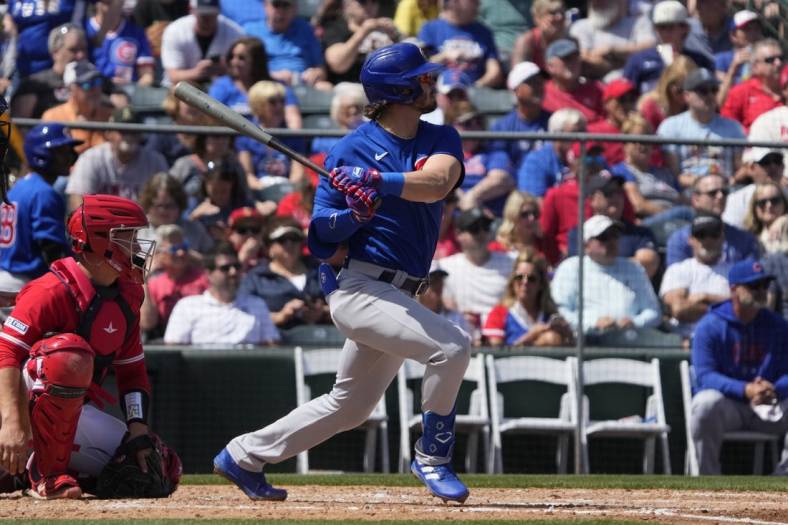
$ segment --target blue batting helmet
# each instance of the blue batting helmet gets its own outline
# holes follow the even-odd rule
[[[67,129],[64,125],[56,123],[44,123],[36,126],[29,131],[25,138],[23,147],[28,163],[31,169],[44,171],[48,170],[53,158],[53,150],[62,146],[75,146],[83,143],[83,141],[72,138]]]
[[[418,46],[410,43],[397,43],[377,50],[370,54],[365,61],[361,71],[360,79],[368,99],[371,103],[381,102],[412,103],[421,93],[421,88],[418,77],[424,74],[436,72],[444,68],[441,64],[428,62]]]

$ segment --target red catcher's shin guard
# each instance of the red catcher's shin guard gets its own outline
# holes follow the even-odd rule
[[[28,362],[28,371],[34,382],[31,394],[31,424],[33,437],[34,459],[30,469],[31,482],[35,485],[39,479],[66,473],[72,450],[77,427],[87,389],[92,381],[94,352],[83,339],[73,334],[63,334],[41,341],[33,350],[35,357]]]

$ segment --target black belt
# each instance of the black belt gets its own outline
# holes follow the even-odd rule
[[[409,293],[414,296],[419,295],[424,292],[429,285],[429,279],[427,278],[420,279],[407,277],[399,287],[400,289]],[[377,280],[391,284],[395,281],[398,272],[391,270],[383,270],[376,278]],[[346,258],[343,265],[344,268],[349,268],[350,259]],[[365,263],[369,265],[373,263]]]

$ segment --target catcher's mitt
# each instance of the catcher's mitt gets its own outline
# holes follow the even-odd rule
[[[95,492],[96,496],[103,499],[120,498],[166,498],[176,490],[182,473],[181,462],[175,452],[170,449],[155,435],[141,436],[131,439],[124,439],[113,457],[98,476]],[[139,466],[136,452],[148,448],[152,449],[146,460],[148,472],[143,472]]]

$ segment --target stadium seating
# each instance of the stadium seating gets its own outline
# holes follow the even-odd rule
[[[345,343],[345,338],[333,324],[328,324],[324,325],[301,325],[285,330],[280,331],[281,338],[280,345],[305,346],[341,346]]]
[[[301,346],[295,348],[294,355],[297,403],[299,407],[317,396],[313,396],[311,390],[306,381],[309,377],[328,374],[335,375],[339,366],[342,348],[329,348],[309,350],[305,351]],[[380,436],[381,465],[384,473],[388,473],[390,469],[389,462],[388,419],[384,396],[377,404],[373,412],[361,427],[366,431],[363,466],[365,472],[374,472],[376,457],[376,445]],[[309,451],[304,451],[297,456],[297,472],[301,474],[309,473]]]
[[[515,356],[496,359],[491,355],[487,355],[486,359],[490,397],[494,400],[491,404],[492,446],[489,459],[491,470],[496,473],[503,473],[502,434],[541,434],[556,435],[558,439],[556,459],[558,473],[563,474],[567,473],[567,464],[569,453],[569,439],[575,432],[577,416],[576,403],[576,388],[573,362],[574,358],[563,360],[534,356]],[[503,394],[499,390],[499,385],[526,381],[534,381],[550,383],[566,387],[566,392],[561,395],[559,412],[556,417],[514,417],[506,412]],[[542,405],[541,400],[532,399],[529,404]]]
[[[472,358],[463,379],[474,384],[475,388],[471,394],[469,409],[467,413],[457,413],[455,423],[456,432],[469,434],[465,463],[466,471],[475,473],[478,451],[478,444],[480,433],[482,438],[484,457],[488,457],[489,446],[490,424],[488,405],[487,386],[484,365],[484,356],[480,354]],[[423,378],[425,366],[415,361],[407,359],[403,364],[398,373],[397,379],[400,429],[400,472],[409,472],[410,468],[412,445],[410,439],[410,429],[421,427],[421,411],[414,410],[415,397],[412,389],[408,388],[408,381]],[[485,469],[490,473],[490,464]]]
[[[692,392],[696,385],[694,369],[687,361],[683,361],[679,364],[686,435],[685,474],[699,476],[699,468],[696,448],[692,436],[690,420],[690,411],[692,399]],[[772,468],[778,463],[778,452],[780,448],[780,436],[773,434],[751,431],[736,431],[724,433],[724,441],[733,442],[745,442],[752,443],[754,447],[753,474],[761,476],[764,472],[764,459],[765,445],[770,445],[771,455],[770,459]]]
[[[682,339],[679,334],[663,332],[655,329],[629,329],[625,330],[617,330],[608,332],[601,334],[588,334],[586,341],[589,346],[634,348],[680,348],[682,345]]]

